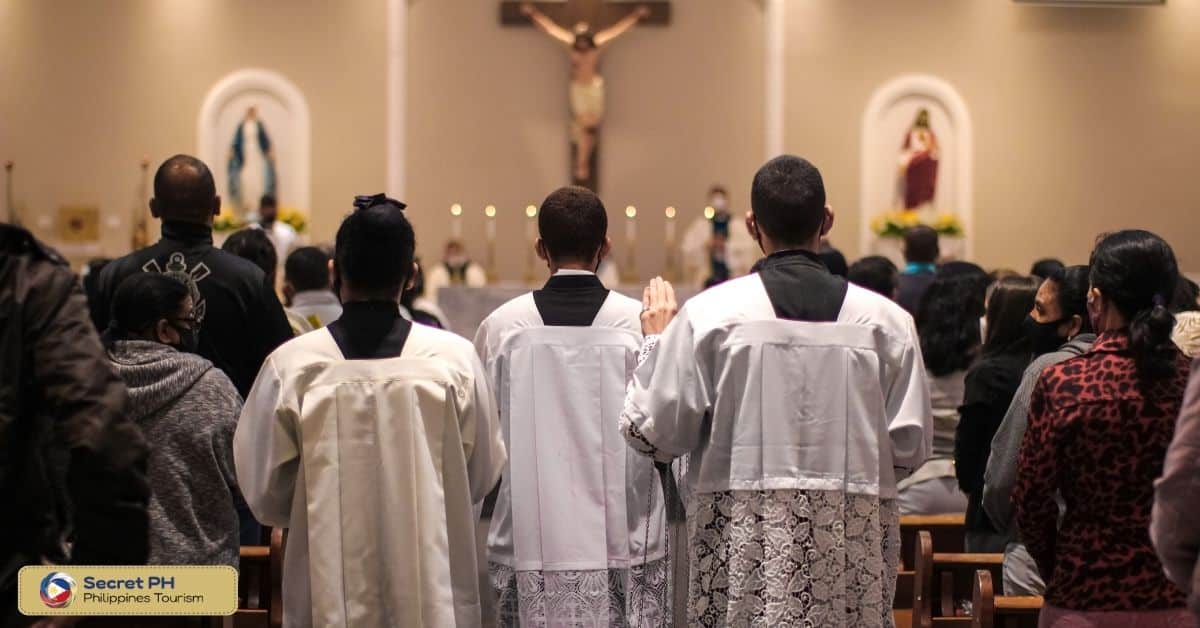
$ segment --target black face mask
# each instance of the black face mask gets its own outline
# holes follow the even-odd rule
[[[1031,315],[1027,315],[1023,324],[1025,332],[1031,343],[1031,349],[1035,355],[1040,355],[1054,351],[1064,344],[1068,339],[1058,335],[1058,328],[1068,319],[1064,318],[1055,321],[1045,322],[1037,322]]]
[[[186,327],[172,323],[172,327],[176,330],[180,338],[179,342],[175,347],[178,351],[190,353],[196,353],[198,349],[198,338],[199,330],[193,327]]]

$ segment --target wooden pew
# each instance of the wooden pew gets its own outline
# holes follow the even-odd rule
[[[1043,601],[1042,596],[995,596],[992,575],[989,571],[977,571],[972,601],[973,628],[1036,628]]]
[[[901,570],[898,574],[897,583],[893,599],[893,616],[895,628],[913,628],[912,612],[914,572],[910,570]]]
[[[971,600],[977,571],[985,570],[994,581],[1001,582],[1003,554],[934,553],[932,535],[927,531],[919,531],[917,535],[917,546],[913,554],[914,570],[913,597],[913,625],[919,628],[928,628],[935,625],[955,625],[955,622],[934,622],[939,618],[950,620],[958,618],[958,600]]]
[[[906,569],[912,570],[913,566],[911,562],[916,546],[917,533],[921,530],[926,530],[931,534],[934,552],[945,553],[965,552],[965,513],[941,515],[905,515],[900,518],[901,558]]]
[[[910,570],[901,570],[898,575],[896,588],[893,603],[893,609],[911,609],[913,600],[913,589],[915,577],[915,572]]]
[[[959,608],[959,602],[971,599],[977,572],[982,570],[988,572],[993,582],[998,583],[1002,582],[1002,570],[1003,554],[966,554],[934,553],[931,573],[935,576],[931,591],[934,596],[939,616],[948,617],[956,615]]]
[[[280,628],[282,624],[282,586],[283,560],[286,547],[286,531],[281,528],[275,528],[270,532],[270,546],[243,546],[240,551],[241,565],[239,572],[239,607],[232,617],[225,617],[210,625],[226,628]]]

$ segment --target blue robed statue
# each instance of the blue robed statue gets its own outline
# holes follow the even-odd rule
[[[228,159],[228,196],[241,215],[253,218],[257,213],[259,200],[264,196],[276,197],[276,170],[270,137],[264,125],[258,117],[256,107],[252,106],[247,109],[246,115],[235,131]]]

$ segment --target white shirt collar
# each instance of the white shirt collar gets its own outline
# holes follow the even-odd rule
[[[592,271],[577,269],[559,269],[554,274],[554,276],[571,276],[594,275],[596,274]]]
[[[330,290],[311,290],[298,292],[292,297],[293,306],[304,306],[334,304],[340,304],[340,302],[335,294]]]

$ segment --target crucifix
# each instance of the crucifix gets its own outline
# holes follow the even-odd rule
[[[505,25],[533,25],[568,47],[572,68],[569,96],[571,119],[570,133],[572,152],[571,178],[574,184],[597,190],[596,161],[599,129],[603,120],[605,87],[598,65],[600,53],[606,45],[638,24],[666,25],[670,18],[670,2],[661,0],[642,2],[603,0],[568,0],[556,2],[522,2],[505,0],[500,3],[501,23]]]

